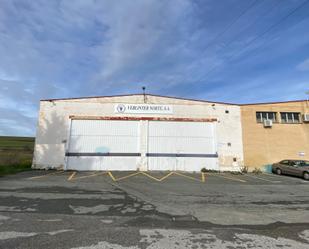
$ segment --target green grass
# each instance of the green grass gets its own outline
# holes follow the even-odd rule
[[[0,136],[0,149],[24,149],[27,147],[29,147],[29,149],[33,148],[34,144],[34,138],[32,137],[14,137],[4,136]]]
[[[0,177],[6,175],[11,174],[15,174],[24,171],[31,170],[31,163],[27,163],[29,164],[24,164],[10,165],[0,166]]]
[[[30,137],[18,137],[0,136],[0,176],[2,175],[11,174],[19,172],[26,170],[30,170],[32,162],[34,145],[34,138]]]

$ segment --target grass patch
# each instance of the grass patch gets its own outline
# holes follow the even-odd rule
[[[19,173],[19,172],[31,170],[31,163],[23,163],[25,164],[9,165],[4,165],[0,166],[0,177],[6,175]]]
[[[32,137],[20,137],[4,136],[0,136],[0,149],[15,149],[24,150],[22,149],[28,150],[32,150],[34,145],[34,138]]]
[[[17,173],[23,171],[30,170],[32,162],[33,155],[34,141],[34,137],[20,137],[4,136],[0,136],[0,176]]]

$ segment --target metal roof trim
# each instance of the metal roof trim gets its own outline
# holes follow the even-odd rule
[[[197,99],[180,97],[170,96],[151,94],[146,94],[146,96],[160,97],[165,98],[176,99],[190,101],[202,102],[206,103],[217,104],[229,105],[238,106],[262,105],[273,104],[279,104],[295,102],[304,102],[309,100],[298,100],[278,101],[264,102],[250,103],[246,103],[242,104],[225,102],[216,101],[212,101]],[[39,100],[42,101],[48,101],[52,102],[52,101],[73,100],[84,99],[105,98],[121,97],[140,96],[144,96],[142,95],[144,94],[141,93],[137,94],[129,94],[117,95],[97,96],[79,97],[65,98],[45,99]]]

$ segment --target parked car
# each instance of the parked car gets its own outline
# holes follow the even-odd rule
[[[289,160],[283,160],[277,163],[274,163],[272,166],[272,172],[277,174],[279,175],[283,174],[288,175],[298,176],[304,178],[305,180],[309,180],[309,161],[303,160],[291,160],[287,159]]]

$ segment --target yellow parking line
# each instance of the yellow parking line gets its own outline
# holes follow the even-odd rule
[[[224,176],[217,174],[211,174],[211,175],[223,178],[236,181],[243,182],[247,182],[247,181],[234,177],[230,177]]]
[[[78,172],[74,171],[69,177],[69,178],[66,180],[71,181],[76,174]]]
[[[114,182],[118,181],[141,174],[153,180],[160,182],[164,180],[170,176],[174,174],[177,175],[193,180],[201,182],[205,182],[205,175],[206,174],[202,173],[201,180],[193,177],[189,176],[176,172],[171,172],[164,176],[160,178],[155,177],[145,172],[136,172],[123,177],[117,178],[111,173],[113,172],[108,172],[108,174]]]
[[[175,173],[173,172],[171,172],[164,176],[160,178],[155,178],[157,177],[152,176],[149,174],[145,172],[142,172],[140,173],[156,181],[159,181],[160,182],[167,178],[173,174]]]
[[[141,172],[137,172],[130,174],[129,175],[118,178],[115,178],[111,172],[109,171],[108,173],[110,177],[111,177],[113,181],[117,181],[122,180],[133,176],[143,173]]]
[[[64,173],[64,171],[62,170],[60,171],[54,172],[43,175],[26,178],[29,179],[36,179],[43,178],[48,176],[57,174]]]
[[[161,178],[160,181],[162,181],[167,178],[173,174],[173,172],[171,172]]]
[[[156,181],[160,181],[161,180],[157,178],[150,175],[145,172],[142,172],[140,173]]]
[[[96,173],[84,176],[76,177],[75,176],[72,180],[82,179],[96,176],[107,174],[107,172],[98,172],[100,173]]]
[[[187,178],[193,180],[201,182],[202,182],[204,181],[190,176],[188,176],[186,175],[178,172],[174,172],[174,174]]]
[[[116,178],[110,171],[108,172],[104,172],[94,173],[89,175],[77,177],[74,176],[78,173],[75,170],[68,178],[67,180],[70,181],[79,179],[88,178],[101,175],[108,174],[114,182],[122,180],[135,176],[139,174],[142,174],[156,181],[160,182],[164,180],[170,176],[174,174],[177,175],[196,181],[203,182],[205,182],[205,173],[202,173],[201,175],[201,179],[196,179],[198,178],[193,177],[177,172],[170,172],[164,176],[160,178],[155,177],[145,172],[136,172],[122,177]],[[59,172],[54,172],[50,174],[47,175],[57,174],[55,173],[61,173]],[[39,176],[36,178],[47,176],[45,175],[43,176]],[[63,172],[62,170],[61,174]]]
[[[108,171],[108,175],[112,178],[113,181],[117,181],[116,180],[110,171],[109,173]]]
[[[255,176],[245,174],[244,176],[249,177],[256,179],[257,179],[269,182],[275,183],[278,182],[282,182],[280,181],[275,181],[267,179],[262,178]]]
[[[201,173],[202,181],[203,182],[205,182],[206,178],[205,177],[205,173],[203,172]]]
[[[129,174],[129,175],[118,178],[116,178],[116,181],[122,180],[139,174],[142,172],[134,172],[136,173]]]

